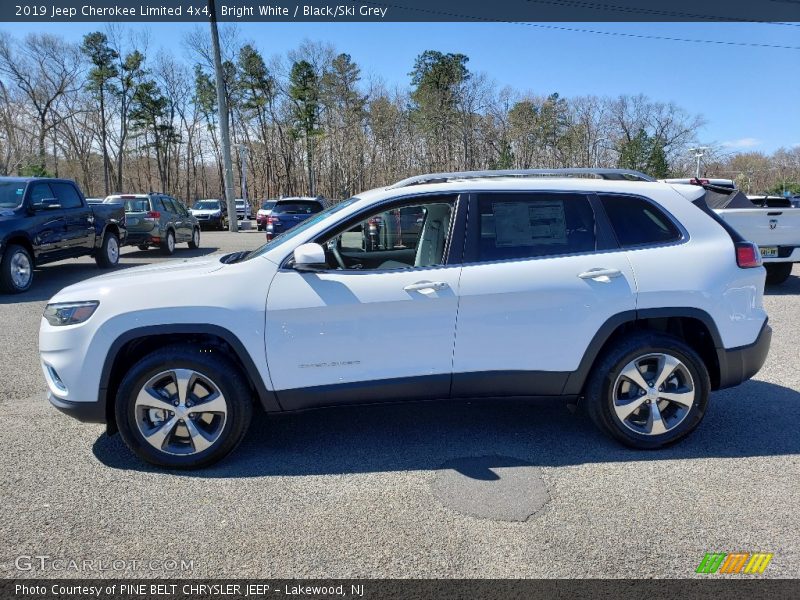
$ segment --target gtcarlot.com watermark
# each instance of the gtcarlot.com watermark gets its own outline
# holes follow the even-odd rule
[[[15,558],[14,566],[18,571],[33,572],[72,572],[85,573],[108,572],[160,572],[164,573],[189,572],[194,571],[194,559],[125,559],[57,557],[46,555],[22,555]]]

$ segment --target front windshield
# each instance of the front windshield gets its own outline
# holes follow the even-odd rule
[[[215,200],[202,200],[196,202],[193,206],[194,209],[203,210],[214,210],[219,208],[219,202]]]
[[[260,256],[311,227],[324,220],[328,217],[352,204],[358,200],[357,196],[331,206],[309,218],[297,225],[280,234],[268,242],[246,256],[243,260],[248,260]]]
[[[25,186],[25,182],[4,182],[0,184],[0,209],[13,209],[21,205],[24,193]]]

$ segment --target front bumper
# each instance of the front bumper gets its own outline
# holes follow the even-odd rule
[[[48,391],[47,396],[50,403],[61,412],[70,416],[82,422],[93,423],[107,423],[105,406],[99,402],[74,402],[60,399]]]
[[[731,349],[716,349],[720,368],[720,382],[719,389],[733,387],[753,377],[761,368],[765,362],[768,354],[772,335],[772,330],[767,321],[765,321],[755,341],[749,345]]]

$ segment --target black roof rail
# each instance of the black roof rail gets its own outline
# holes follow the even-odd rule
[[[425,174],[404,179],[388,187],[388,189],[392,189],[434,183],[442,183],[454,180],[500,178],[567,177],[592,178],[598,178],[606,180],[655,182],[654,178],[635,170],[625,169],[575,168],[561,168],[557,169],[500,170],[469,171]]]

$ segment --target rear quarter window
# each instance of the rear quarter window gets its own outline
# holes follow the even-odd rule
[[[631,247],[669,243],[680,239],[682,235],[680,231],[666,214],[653,203],[635,196],[598,194],[619,243],[621,247]]]

